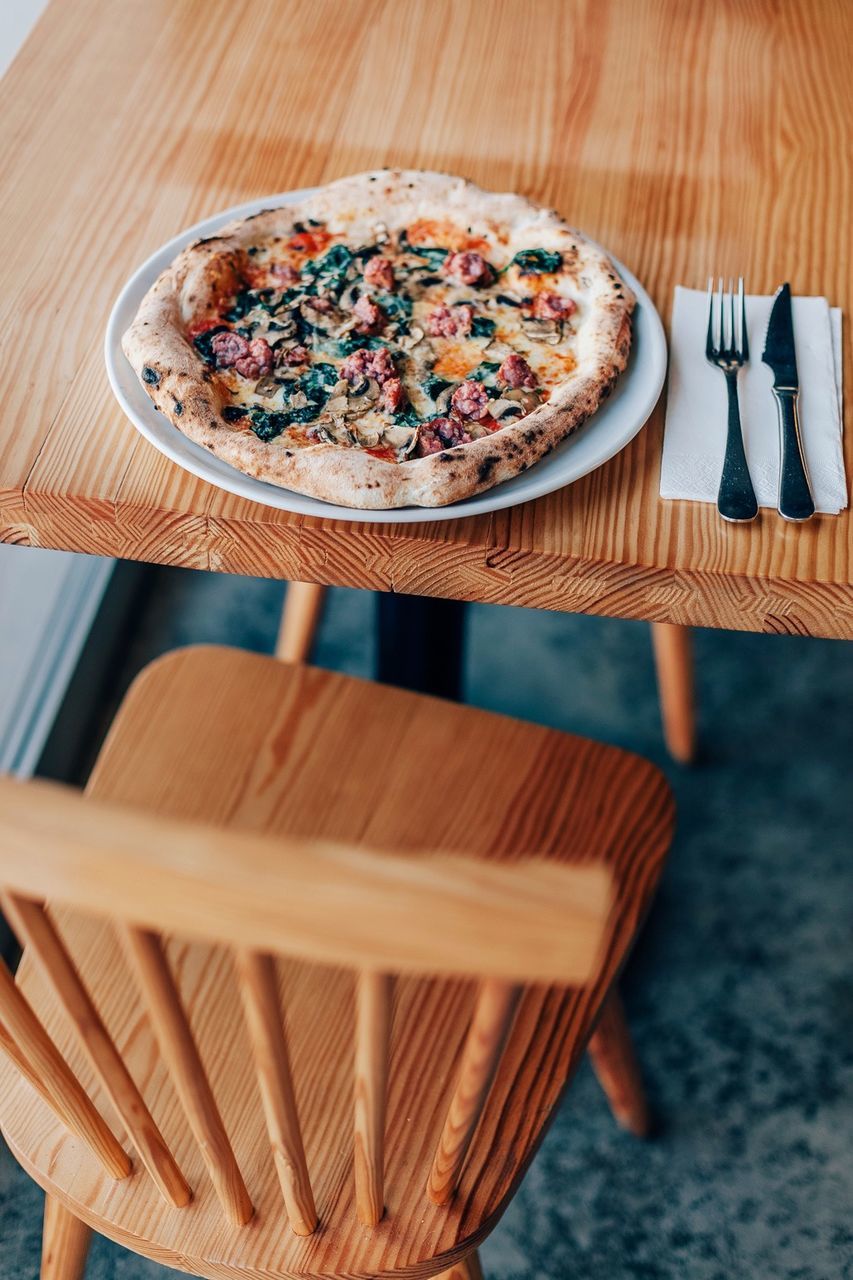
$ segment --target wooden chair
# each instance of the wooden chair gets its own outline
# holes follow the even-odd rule
[[[0,971],[0,1123],[14,1156],[47,1193],[41,1280],[81,1280],[92,1228],[154,1260],[211,1279],[479,1275],[476,1250],[514,1194],[587,1043],[618,1120],[638,1133],[647,1125],[644,1096],[614,984],[653,895],[672,830],[672,798],[662,775],[646,761],[614,748],[458,705],[237,651],[202,648],[173,653],[148,667],[133,684],[110,732],[84,796],[50,784],[0,781],[0,900],[25,949],[16,979]]]
[[[673,758],[681,763],[690,763],[695,756],[696,742],[695,705],[691,633],[690,628],[666,623],[653,623],[650,628],[657,675],[662,724],[666,745]],[[276,648],[276,656],[290,662],[304,662],[309,658],[321,616],[326,588],[317,584],[295,581],[288,584]]]

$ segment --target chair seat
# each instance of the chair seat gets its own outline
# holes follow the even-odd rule
[[[128,1180],[114,1183],[12,1069],[0,1065],[4,1133],[17,1158],[41,1186],[102,1233],[160,1262],[206,1277],[435,1276],[486,1235],[501,1214],[537,1148],[595,1023],[603,999],[626,956],[655,888],[672,828],[671,796],[661,773],[640,757],[567,734],[331,673],[227,649],[201,648],[172,653],[141,673],[119,711],[90,782],[89,793],[124,804],[235,827],[334,838],[409,852],[458,849],[496,860],[533,852],[559,860],[604,860],[614,874],[613,930],[599,980],[580,991],[540,987],[525,994],[455,1198],[447,1209],[433,1206],[424,1191],[472,1007],[473,987],[469,982],[403,978],[396,982],[387,1124],[386,1215],[375,1229],[357,1224],[352,1166],[353,975],[283,959],[278,966],[298,1103],[321,1226],[309,1238],[293,1235],[284,1216],[228,956],[218,948],[172,939],[168,954],[257,1214],[246,1228],[225,1222],[109,925],[63,910],[54,916],[127,1063],[195,1193],[187,1209],[169,1208],[138,1164]],[[118,1136],[123,1131],[34,966],[25,956],[17,980]]]

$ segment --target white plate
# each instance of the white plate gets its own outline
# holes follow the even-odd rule
[[[121,406],[140,433],[162,453],[194,475],[246,499],[295,513],[332,519],[377,523],[407,523],[443,520],[486,513],[527,502],[565,486],[596,469],[625,447],[646,423],[660,395],[666,373],[667,353],[664,329],[651,299],[630,271],[614,258],[615,266],[637,296],[630,364],[618,381],[613,394],[583,427],[527,472],[474,497],[443,507],[366,511],[327,503],[253,478],[240,472],[189,439],[156,410],[121,350],[121,336],[129,326],[145,293],[180,250],[197,237],[212,235],[230,220],[305,199],[316,189],[303,189],[258,199],[220,213],[192,226],[165,244],[141,266],[126,283],[113,308],[105,335],[105,358],[110,383]]]

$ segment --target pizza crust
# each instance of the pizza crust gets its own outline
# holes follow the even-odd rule
[[[595,412],[628,362],[634,297],[603,252],[563,222],[558,215],[516,195],[488,193],[460,178],[431,172],[386,170],[338,180],[302,203],[263,212],[225,227],[219,235],[190,244],[155,282],[123,338],[123,350],[157,408],[188,437],[249,476],[336,504],[364,509],[443,506],[486,490],[528,469]],[[520,248],[541,247],[561,250],[583,298],[576,338],[576,366],[542,406],[488,436],[423,457],[389,462],[356,448],[320,443],[291,449],[279,438],[267,442],[222,420],[221,411],[230,401],[186,334],[186,328],[210,297],[237,292],[242,286],[240,271],[247,247],[264,238],[291,235],[294,224],[313,218],[356,239],[370,237],[380,221],[392,232],[423,218],[459,221],[473,233],[500,237],[510,256]]]

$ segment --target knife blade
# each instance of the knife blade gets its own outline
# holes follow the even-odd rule
[[[774,388],[798,390],[799,384],[795,353],[790,286],[787,282],[777,290],[769,321],[762,361],[770,366],[774,374]]]
[[[777,403],[780,432],[780,470],[778,508],[783,518],[793,521],[802,521],[811,517],[815,510],[803,451],[798,408],[799,384],[795,350],[790,285],[786,282],[777,291],[769,321],[762,360],[773,370],[774,380],[773,390]]]

